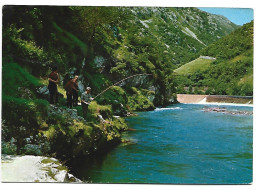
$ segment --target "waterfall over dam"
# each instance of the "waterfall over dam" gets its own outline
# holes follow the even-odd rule
[[[236,96],[218,95],[202,95],[184,94],[177,94],[177,99],[179,103],[183,103],[190,104],[188,103],[198,104],[217,103],[227,103],[244,104],[253,104],[253,96]]]

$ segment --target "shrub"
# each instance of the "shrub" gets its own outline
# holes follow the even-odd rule
[[[24,28],[17,29],[15,25],[11,24],[10,26],[6,28],[3,32],[3,49],[5,53],[10,55],[14,57],[14,58],[25,66],[31,69],[34,74],[39,75],[44,70],[48,69],[46,66],[48,60],[48,56],[46,52],[33,41],[31,40],[29,41],[22,39],[21,34],[24,29]]]
[[[8,96],[3,96],[2,102],[3,104],[2,106],[3,114],[2,116],[5,123],[2,130],[3,132],[3,140],[7,142],[11,140],[12,136],[15,140],[15,143],[17,147],[17,153],[21,153],[26,143],[26,138],[32,138],[32,141],[36,141],[40,128],[44,126],[44,120],[48,114],[48,102],[44,100],[35,100],[35,101],[16,98]]]
[[[113,86],[103,94],[97,98],[97,102],[100,104],[107,105],[111,105],[113,110],[114,114],[118,115],[123,116],[126,114],[127,110],[126,106],[127,102],[127,95],[124,89],[118,86]]]
[[[128,97],[128,101],[127,105],[129,106],[132,111],[138,111],[151,110],[155,108],[153,104],[148,98],[149,93],[151,93],[153,92],[143,91],[143,93],[135,88],[136,87],[132,87],[132,95],[131,93]]]
[[[104,119],[111,118],[113,114],[111,107],[111,106],[98,105],[96,101],[92,101],[88,108],[88,109],[90,113],[93,117],[97,118],[98,115],[102,115],[102,116]]]

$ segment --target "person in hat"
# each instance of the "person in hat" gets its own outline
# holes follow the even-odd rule
[[[81,98],[81,103],[83,112],[83,116],[85,120],[86,118],[86,116],[88,108],[89,105],[94,98],[92,98],[91,93],[91,88],[89,87],[87,87],[85,92],[82,93]]]

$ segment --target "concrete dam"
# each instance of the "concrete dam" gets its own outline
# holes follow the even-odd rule
[[[179,103],[191,103],[198,104],[217,103],[226,103],[243,104],[253,104],[253,96],[236,96],[218,95],[202,95],[184,94],[177,94],[177,99]]]

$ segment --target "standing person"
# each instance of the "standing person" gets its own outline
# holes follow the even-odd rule
[[[72,108],[72,103],[73,89],[74,86],[73,79],[69,80],[66,84],[65,87],[64,87],[66,91],[67,101],[67,108]]]
[[[72,79],[74,86],[74,88],[72,88],[72,102],[73,106],[78,106],[78,90],[79,92],[78,83],[78,76],[77,75],[73,78],[75,79]]]
[[[58,94],[57,85],[59,82],[58,68],[55,65],[52,69],[52,71],[49,76],[48,81],[49,79],[49,83],[48,87],[50,95],[50,104],[55,104],[53,105],[57,104],[58,100]]]
[[[91,89],[90,87],[87,87],[85,92],[82,93],[81,98],[81,102],[82,106],[83,114],[84,119],[86,119],[86,115],[87,113],[88,107],[90,103],[94,98],[92,98],[91,93],[90,95]]]

